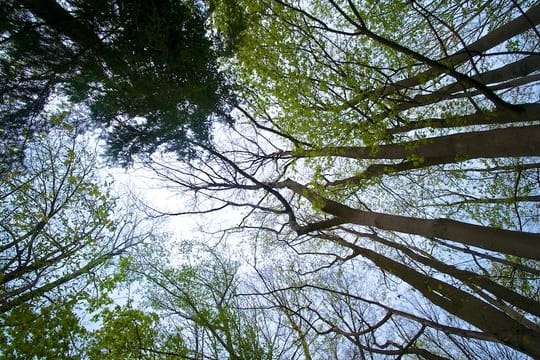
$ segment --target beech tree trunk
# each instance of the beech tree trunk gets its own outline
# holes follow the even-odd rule
[[[532,55],[525,58],[506,65],[500,68],[476,75],[470,78],[486,85],[493,83],[499,83],[516,79],[522,79],[540,68],[540,56],[534,56]],[[394,111],[403,111],[414,108],[432,104],[445,100],[452,99],[456,93],[467,95],[464,91],[471,89],[471,85],[463,82],[458,81],[454,83],[441,88],[429,94],[415,96],[409,100],[405,100],[395,107]],[[471,94],[480,95],[480,91],[476,91]],[[493,90],[497,87],[488,87]],[[536,79],[533,76],[532,80]]]
[[[367,211],[355,209],[323,197],[317,194],[309,188],[290,179],[273,185],[276,188],[287,188],[298,195],[307,199],[323,211],[336,217],[344,222],[366,226],[372,226],[382,230],[393,231],[432,238],[439,238],[500,253],[517,256],[528,259],[540,260],[540,234],[507,230],[483,226],[447,219],[425,219]]]
[[[522,15],[504,25],[499,28],[492,31],[476,41],[446,58],[439,59],[449,66],[455,66],[461,64],[510,39],[515,36],[528,30],[532,27],[540,24],[540,4],[532,7]],[[404,89],[408,89],[426,82],[444,72],[440,69],[432,68],[417,75],[383,87],[372,92],[381,96],[392,95]],[[359,104],[360,98],[348,100],[347,108]]]
[[[452,162],[470,159],[523,156],[535,156],[540,155],[540,125],[531,125],[533,126],[516,127],[461,133],[394,144],[364,147],[326,147],[319,150],[304,150],[293,153],[289,152],[278,153],[277,156],[310,157],[332,156],[359,159],[407,159],[412,156],[427,159],[439,158],[444,159],[455,159]]]
[[[344,179],[329,182],[327,186],[351,185],[359,183],[370,177],[439,165],[455,163],[473,159],[524,156],[540,156],[540,124],[531,126],[515,127],[455,134],[406,142],[399,144],[394,144],[366,147],[327,147],[317,150],[286,151],[274,154],[274,157],[334,157],[342,157],[358,159],[380,159],[403,160],[399,163],[386,163],[370,164],[363,173]]]
[[[412,259],[461,281],[466,284],[474,285],[489,292],[498,298],[518,307],[527,312],[540,317],[540,302],[522,295],[512,290],[493,281],[481,274],[473,273],[469,271],[458,269],[457,267],[443,263],[435,259],[421,255],[404,245],[390,241],[375,235],[371,235],[370,238],[377,242],[396,249],[400,251]]]
[[[539,119],[540,109],[540,104],[532,103],[518,105],[523,111],[519,113],[512,111],[502,109],[493,111],[480,112],[472,114],[456,116],[452,116],[445,118],[430,118],[418,120],[413,122],[393,127],[386,130],[386,133],[392,135],[418,129],[429,128],[452,128],[476,125],[497,124],[509,124],[519,122],[533,121]]]
[[[409,267],[371,250],[349,243],[349,247],[357,254],[369,259],[378,267],[391,273],[409,284],[419,291],[434,304],[455,315],[489,334],[492,334],[503,343],[513,348],[536,358],[540,357],[540,333],[524,326],[507,315],[485,302],[449,284],[414,270]],[[343,244],[344,240],[338,238],[336,242]]]

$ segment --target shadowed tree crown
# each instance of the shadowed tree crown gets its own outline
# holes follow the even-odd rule
[[[211,121],[227,119],[228,105],[231,99],[224,79],[218,68],[213,42],[205,25],[207,15],[200,5],[190,1],[154,0],[84,1],[26,0],[7,2],[0,13],[3,51],[0,55],[0,71],[6,82],[1,90],[2,137],[16,148],[22,138],[47,127],[47,123],[39,123],[36,116],[44,107],[54,92],[67,96],[73,101],[86,104],[91,111],[92,126],[98,124],[108,127],[107,137],[110,156],[121,163],[129,164],[135,155],[149,154],[157,150],[175,151],[183,158],[195,155],[187,143],[189,139],[208,144]],[[8,146],[2,152],[10,152]]]

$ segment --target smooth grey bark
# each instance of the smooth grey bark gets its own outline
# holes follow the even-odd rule
[[[471,114],[454,116],[450,116],[445,118],[425,118],[387,129],[386,133],[390,135],[426,128],[453,128],[477,125],[500,124],[507,124],[533,121],[539,119],[540,109],[540,104],[534,103],[517,104],[523,111],[519,113],[512,111],[502,109],[498,110],[478,112]]]
[[[486,85],[508,81],[518,78],[523,78],[532,73],[540,68],[540,55],[532,55],[499,68],[476,75],[471,78]],[[416,96],[412,99],[397,106],[395,110],[402,111],[417,107],[433,104],[441,101],[454,98],[453,94],[462,92],[471,88],[470,84],[459,81],[443,87],[429,94]],[[497,87],[488,87],[493,91]],[[478,90],[474,95],[481,94]]]
[[[540,357],[540,333],[523,325],[484,301],[447,283],[421,273],[407,266],[374,251],[348,242],[335,235],[326,238],[339,244],[350,248],[354,253],[370,260],[379,268],[389,272],[406,282],[419,291],[434,304],[466,321],[487,333],[493,335],[503,343],[517,350],[535,357]]]
[[[481,38],[449,56],[439,60],[448,66],[455,66],[463,63],[508,40],[515,36],[528,30],[533,26],[540,24],[540,4],[532,7],[522,15],[502,26],[492,31]],[[373,93],[383,96],[392,95],[404,89],[408,89],[426,82],[443,73],[442,69],[432,68],[417,75],[377,89]],[[353,106],[361,102],[360,98],[348,100],[347,107]]]
[[[531,156],[540,155],[540,125],[503,128],[485,131],[476,131],[422,139],[393,144],[362,147],[355,146],[327,147],[317,150],[301,150],[276,153],[274,157],[295,157],[299,158],[306,157],[341,157],[357,159],[385,159],[406,160],[412,156],[422,159],[449,158],[455,162],[469,159],[523,156]]]
[[[484,275],[473,273],[469,271],[460,269],[454,266],[446,264],[432,257],[425,256],[418,253],[405,245],[393,242],[373,234],[364,235],[375,241],[400,251],[410,258],[422,264],[430,267],[436,270],[446,274],[462,282],[487,291],[496,296],[498,299],[503,300],[514,306],[518,307],[527,312],[536,316],[540,316],[540,302],[522,295],[512,290],[493,281]]]
[[[366,226],[371,226],[382,230],[393,231],[432,238],[438,238],[476,247],[495,252],[522,257],[522,258],[540,260],[540,234],[507,230],[477,225],[443,218],[435,219],[425,219],[367,211],[352,208],[321,196],[306,186],[290,179],[270,185],[275,188],[285,188],[308,200],[322,211],[335,217],[344,222]]]

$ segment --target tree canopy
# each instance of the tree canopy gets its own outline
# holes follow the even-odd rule
[[[101,324],[91,331],[70,326],[89,356],[215,359],[219,358],[300,359],[375,359],[540,358],[540,192],[540,127],[539,122],[540,7],[536,1],[362,1],[214,0],[193,7],[204,17],[205,38],[212,32],[224,34],[222,68],[234,75],[234,126],[214,125],[215,142],[191,136],[190,151],[200,154],[196,159],[175,162],[176,148],[148,137],[149,146],[140,151],[170,150],[174,153],[148,157],[143,165],[180,197],[166,204],[146,204],[149,215],[155,219],[187,217],[189,223],[201,222],[199,231],[188,235],[192,239],[153,238],[122,263],[121,275],[130,294],[126,303],[98,307],[95,317]],[[149,23],[146,15],[107,38],[107,21],[139,7],[122,8],[123,2],[106,3],[114,9],[103,20],[103,30],[88,26],[108,48],[91,59],[107,78],[130,68],[123,63],[153,51],[154,37],[132,42],[122,40],[123,31]],[[108,83],[103,78],[81,92],[94,111]],[[34,27],[39,12],[37,2],[26,0],[17,15]],[[84,5],[59,8],[81,22]],[[155,115],[157,131],[168,131],[167,116]],[[65,88],[75,88],[80,77],[66,72]],[[109,55],[124,45],[131,55],[111,60]],[[76,34],[64,34],[68,50],[77,47]],[[69,321],[69,305],[53,309]],[[136,127],[150,124],[133,113]],[[44,307],[32,309],[32,314],[53,310]],[[158,99],[147,99],[159,109]],[[165,9],[152,2],[151,9]]]
[[[0,198],[2,202],[0,221],[0,322],[2,329],[0,333],[0,353],[9,358],[33,357],[54,359],[60,354],[66,357],[78,355],[78,343],[74,340],[86,332],[76,312],[85,307],[98,307],[121,279],[120,263],[134,247],[149,237],[148,229],[143,229],[132,211],[124,211],[120,217],[120,207],[111,191],[110,184],[105,184],[97,177],[96,158],[83,140],[78,138],[76,130],[65,121],[66,114],[51,115],[50,121],[56,124],[47,135],[41,134],[27,145],[23,163],[13,170],[4,172],[0,177]]]
[[[214,120],[227,120],[231,98],[225,77],[219,72],[216,51],[205,23],[208,15],[199,3],[184,1],[72,1],[61,3],[53,0],[41,1],[5,1],[0,16],[2,27],[2,62],[1,73],[4,80],[2,91],[2,136],[14,152],[21,143],[21,137],[46,129],[49,124],[39,121],[38,115],[52,96],[68,96],[71,101],[87,105],[91,114],[87,127],[102,125],[108,128],[107,138],[111,157],[124,163],[130,163],[135,155],[150,154],[158,149],[174,151],[182,157],[192,156],[193,152],[188,144],[189,138],[209,144],[211,124]]]

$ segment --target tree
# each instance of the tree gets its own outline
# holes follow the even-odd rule
[[[108,281],[113,281],[113,276],[108,280],[99,278],[110,272],[106,269],[129,249],[146,238],[147,233],[137,231],[137,221],[128,213],[122,217],[113,215],[118,208],[107,187],[101,186],[96,178],[95,155],[84,149],[86,145],[77,139],[75,130],[64,120],[65,115],[52,116],[58,127],[47,136],[41,136],[28,147],[23,167],[1,175],[0,194],[2,201],[2,216],[0,228],[0,270],[0,314],[6,315],[22,306],[38,309],[45,308],[50,304],[67,302],[92,293],[90,285],[94,285],[96,289],[109,286]]]
[[[147,295],[142,300],[161,317],[161,337],[170,340],[154,342],[153,347],[146,346],[145,351],[157,354],[165,354],[192,359],[214,359],[218,358],[239,359],[272,359],[278,345],[271,335],[277,330],[262,327],[263,322],[257,321],[257,312],[251,309],[249,303],[242,301],[239,296],[239,290],[241,278],[238,274],[238,264],[222,255],[223,249],[215,249],[205,246],[190,245],[188,241],[182,243],[190,259],[188,263],[178,266],[172,266],[165,261],[164,254],[157,246],[153,246],[153,252],[141,253],[131,270]]]
[[[371,270],[406,289],[406,300],[434,310],[436,316],[424,317],[408,309],[397,299],[387,299],[373,288],[374,297],[338,289],[332,282],[316,283],[308,277],[282,291],[297,291],[309,300],[307,289],[317,287],[323,299],[339,294],[340,301],[360,302],[388,313],[356,333],[344,330],[325,315],[326,307],[308,304],[316,320],[304,316],[289,303],[273,300],[319,336],[345,336],[364,352],[401,356],[408,353],[427,358],[461,356],[477,346],[461,347],[462,339],[490,351],[501,351],[496,342],[534,357],[540,347],[537,292],[523,292],[524,287],[509,287],[508,274],[518,272],[529,278],[528,285],[538,290],[538,233],[537,180],[539,145],[537,109],[538,95],[534,88],[537,77],[539,6],[532,3],[494,2],[367,3],[362,7],[351,1],[300,3],[276,0],[268,2],[242,1],[247,30],[239,35],[234,66],[243,94],[238,123],[229,140],[218,149],[194,142],[206,154],[205,161],[177,166],[159,161],[151,165],[165,180],[193,191],[203,214],[231,207],[248,209],[239,227],[259,238],[273,239],[300,256],[295,269],[304,273],[344,272],[346,281],[359,276],[349,268],[368,262]],[[404,334],[394,342],[383,329],[397,317],[407,325],[392,327]],[[438,336],[446,338],[444,345],[426,347]],[[173,214],[190,213],[194,210],[181,209]],[[309,257],[314,258],[312,267],[307,266]]]
[[[76,302],[71,299],[59,303],[47,304],[37,309],[28,303],[15,308],[7,314],[3,314],[2,319],[3,328],[0,334],[2,356],[7,359],[27,358],[46,359],[55,359],[62,358],[81,359],[80,342],[86,335],[86,329],[82,326],[74,308]]]
[[[157,315],[146,313],[140,310],[132,308],[128,305],[122,307],[117,305],[112,309],[105,308],[100,311],[98,317],[102,324],[89,335],[89,341],[85,344],[84,351],[89,359],[120,359],[143,358],[149,357],[152,352],[154,344],[158,342],[158,334],[156,325],[157,321]],[[166,352],[162,352],[163,357],[159,357],[159,352],[154,358],[171,359],[181,355],[182,353],[175,354],[171,353],[169,358]]]
[[[104,328],[95,332],[94,356],[117,354],[198,357],[280,357],[292,358],[395,357],[414,356],[426,359],[540,357],[540,300],[538,180],[538,59],[540,8],[534,1],[385,2],[323,1],[212,1],[212,24],[232,37],[227,50],[235,55],[225,65],[235,73],[239,98],[234,128],[216,126],[221,142],[211,145],[204,138],[188,137],[189,151],[201,154],[196,161],[176,163],[169,157],[152,156],[147,163],[171,187],[193,194],[193,202],[182,201],[179,211],[164,211],[158,215],[215,215],[227,208],[244,215],[238,224],[220,234],[219,242],[230,236],[253,245],[250,265],[258,281],[248,289],[241,289],[236,267],[210,251],[210,260],[175,268],[151,259],[135,270],[147,283],[148,300],[162,319],[168,316],[172,321],[157,325],[156,316],[128,307],[103,312]],[[96,76],[95,99],[116,74],[131,75],[131,58],[150,50],[120,41],[122,32],[107,38],[107,20],[95,31],[83,21],[85,13],[101,14],[112,23],[123,16],[123,4],[101,13],[73,3],[73,8],[58,6],[47,14],[39,2],[27,0],[9,16],[10,22],[63,35],[67,51],[90,44]],[[150,135],[144,151],[157,149],[162,144]],[[6,31],[6,43],[14,44],[19,32]],[[264,317],[272,325],[266,329],[251,324]],[[65,86],[81,85],[67,72]],[[132,336],[108,336],[125,327]],[[83,27],[60,28],[56,19]],[[171,4],[151,2],[150,8],[158,10]],[[21,237],[32,240],[31,225]],[[17,65],[4,53],[5,64]],[[148,118],[131,127],[147,126]],[[112,45],[92,48],[97,41]],[[144,14],[139,24],[151,24]],[[20,75],[31,80],[34,71]],[[129,56],[118,49],[130,48]]]
[[[128,164],[136,154],[152,153],[158,149],[173,150],[183,157],[194,154],[185,144],[190,137],[208,143],[212,121],[226,118],[230,97],[224,77],[218,70],[217,55],[205,25],[206,14],[199,3],[182,1],[73,1],[63,4],[53,0],[41,1],[5,1],[0,15],[3,47],[1,69],[5,84],[2,89],[3,137],[13,150],[21,146],[20,138],[47,128],[48,124],[36,116],[54,96],[66,96],[75,102],[88,104],[92,114],[92,121],[86,126],[102,125],[109,129],[107,136],[112,157]],[[1,150],[7,154],[10,148]]]

